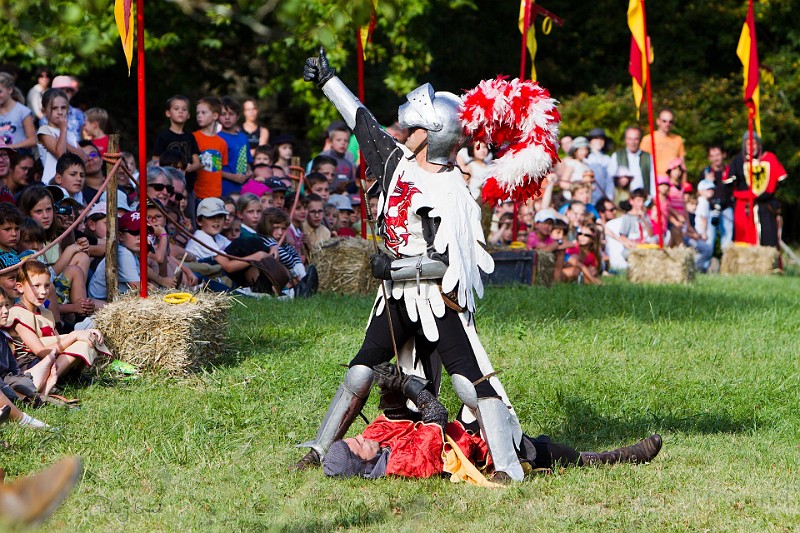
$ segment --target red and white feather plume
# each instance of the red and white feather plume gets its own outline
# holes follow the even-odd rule
[[[550,97],[549,92],[534,81],[524,81],[516,78],[509,81],[504,76],[496,79],[483,81],[463,97],[464,102],[460,116],[466,134],[475,140],[494,145],[497,149],[490,171],[490,176],[484,184],[482,194],[484,201],[492,205],[509,198],[519,202],[538,196],[544,178],[559,161],[557,150],[558,142],[558,133],[561,117],[556,107],[557,101]]]

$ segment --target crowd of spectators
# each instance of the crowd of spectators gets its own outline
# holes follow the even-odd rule
[[[332,122],[316,155],[305,162],[295,155],[295,138],[287,134],[273,135],[260,119],[256,100],[208,96],[194,102],[177,94],[164,103],[165,123],[149,152],[146,176],[139,175],[134,154],[121,153],[126,173],[118,174],[119,251],[118,285],[121,292],[139,287],[139,239],[147,238],[150,250],[146,267],[150,284],[166,288],[205,285],[214,290],[233,290],[252,295],[271,293],[285,298],[311,296],[317,287],[316,272],[309,260],[313,247],[333,237],[359,237],[376,238],[362,220],[362,212],[376,212],[376,198],[362,210],[356,142],[343,122]],[[750,185],[747,142],[731,167],[721,146],[708,146],[709,163],[697,180],[689,180],[684,161],[684,140],[672,130],[676,118],[670,109],[662,109],[657,120],[655,169],[649,140],[636,125],[625,129],[622,149],[609,150],[610,141],[603,130],[596,127],[583,136],[561,138],[562,160],[548,177],[542,196],[522,205],[482,206],[492,222],[486,228],[489,245],[508,245],[518,240],[527,248],[555,254],[555,279],[599,284],[603,276],[625,270],[630,249],[663,241],[666,246],[689,246],[696,250],[696,266],[702,271],[715,270],[714,254],[751,228],[735,222],[734,213],[756,214],[756,242],[777,246],[780,216],[774,196],[775,184],[786,176],[776,159],[755,145],[762,175]],[[80,110],[70,104],[80,85],[74,77],[62,75],[53,78],[42,68],[28,94],[27,106],[16,79],[0,72],[0,201],[0,254],[11,257],[48,249],[40,258],[52,275],[48,306],[57,327],[65,331],[104,303],[106,296],[105,262],[106,216],[103,155],[108,151],[108,111],[97,107]],[[476,141],[459,152],[458,164],[477,203],[485,180],[491,173],[492,147]],[[85,220],[53,247],[48,247],[100,191],[100,203],[92,207]],[[147,189],[147,235],[139,235],[138,181]],[[386,129],[402,144],[409,134],[395,123]]]

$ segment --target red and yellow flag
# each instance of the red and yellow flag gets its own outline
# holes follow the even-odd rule
[[[362,59],[366,61],[366,54],[367,44],[372,40],[372,34],[376,26],[377,20],[377,12],[378,0],[372,0],[372,9],[370,21],[368,25],[359,27],[359,38],[361,43]]]
[[[629,5],[627,13],[629,27],[632,35],[631,42],[629,64],[629,69],[632,79],[632,87],[636,111],[637,121],[640,115],[640,108],[643,97],[643,91],[647,81],[647,39],[644,29],[644,13],[640,0],[629,0]]]
[[[753,1],[749,0],[748,10],[737,47],[736,53],[742,63],[744,75],[743,94],[744,101],[748,108],[754,115],[754,119],[756,130],[761,136],[759,104],[760,97],[759,84],[759,66],[753,6]]]
[[[536,0],[521,0],[518,23],[519,29],[522,34],[526,34],[526,44],[531,60],[531,70],[530,79],[536,82],[537,76],[535,65],[535,57],[537,50],[535,27],[531,22],[530,10],[528,10],[527,21],[528,25],[527,34],[525,29],[526,21],[526,10],[527,4],[532,5]]]
[[[132,61],[132,57],[134,32],[134,20],[132,0],[115,0],[115,19],[122,42],[123,49],[126,59],[130,76],[130,70]]]

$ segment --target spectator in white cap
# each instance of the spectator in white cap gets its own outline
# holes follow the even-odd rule
[[[715,183],[710,180],[703,179],[698,183],[697,190],[697,206],[695,211],[694,226],[697,235],[697,239],[690,239],[690,244],[697,250],[696,265],[701,272],[707,272],[709,267],[714,248],[715,231],[710,222],[711,216],[711,210],[710,201],[714,198],[715,192]]]
[[[67,132],[74,136],[76,140],[81,139],[82,130],[86,120],[84,112],[77,108],[70,105],[68,109],[67,120]],[[59,75],[54,78],[51,87],[63,91],[67,96],[68,101],[71,101],[79,89],[79,83],[74,77],[66,75]],[[48,124],[48,119],[46,114],[40,119],[40,125],[44,125]]]
[[[559,244],[552,239],[551,234],[557,214],[554,210],[548,208],[538,211],[535,215],[533,221],[534,222],[533,231],[529,232],[527,242],[527,248],[542,251],[553,251]]]

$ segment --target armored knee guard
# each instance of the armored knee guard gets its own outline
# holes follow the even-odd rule
[[[451,378],[455,391],[465,406],[474,412],[480,426],[482,435],[489,448],[496,471],[505,472],[513,481],[523,481],[524,473],[517,454],[522,436],[521,428],[517,419],[510,411],[507,405],[500,398],[479,398],[472,383],[464,376],[454,374]]]
[[[310,447],[318,453],[321,460],[332,443],[343,438],[353,421],[359,413],[369,395],[373,380],[373,372],[370,367],[362,365],[356,365],[348,369],[343,382],[339,387],[319,428],[315,439],[298,445],[297,447]]]

